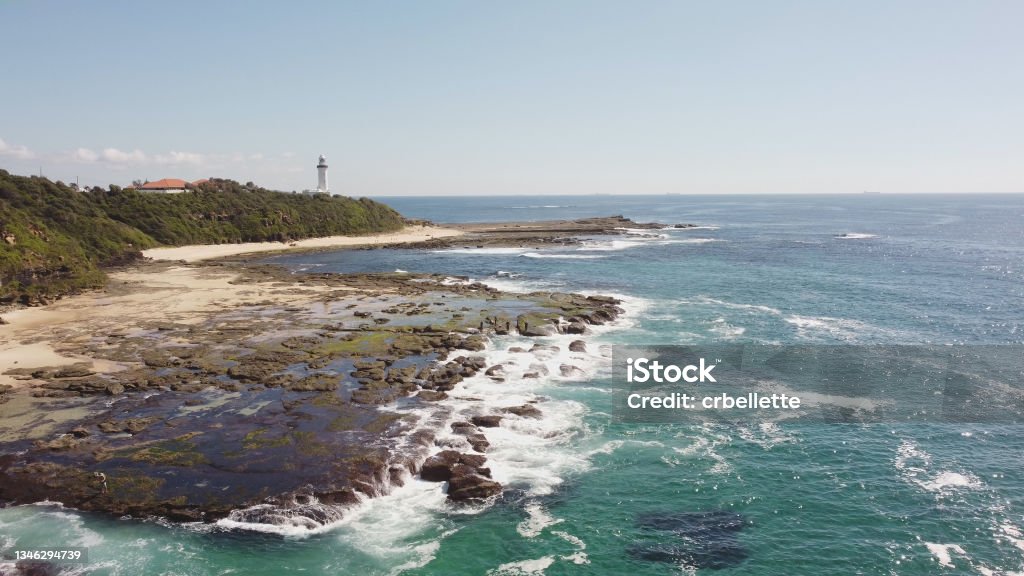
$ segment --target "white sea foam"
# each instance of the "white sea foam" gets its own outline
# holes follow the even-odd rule
[[[514,255],[521,254],[529,250],[525,248],[507,247],[489,247],[487,248],[455,248],[436,250],[430,251],[433,253],[443,254],[478,255]]]
[[[879,236],[875,234],[867,233],[846,233],[835,237],[838,239],[867,239],[878,238]]]
[[[651,229],[642,229],[622,227],[618,227],[614,229],[627,235],[640,236],[650,238],[668,238],[668,234],[660,234],[655,232]]]
[[[982,486],[982,482],[978,478],[971,474],[964,474],[947,470],[939,472],[932,480],[922,482],[921,486],[927,490],[933,492],[939,492],[948,489],[956,489],[960,488],[973,489]]]
[[[676,302],[686,305],[706,305],[753,312],[758,312],[766,314],[781,316],[782,312],[779,309],[762,305],[729,302],[707,296],[698,296],[691,299],[681,299]]]
[[[724,339],[735,339],[743,335],[746,330],[744,327],[735,326],[727,322],[725,318],[716,318],[708,330],[712,333]]]
[[[572,553],[561,557],[562,560],[566,560],[578,565],[590,564],[590,561],[585,551],[587,546],[584,541],[577,537],[564,531],[552,531],[553,534],[576,546],[576,550]]]
[[[999,532],[1001,536],[1023,552],[1024,552],[1024,533],[1015,525],[1009,522],[1005,522],[999,526]]]
[[[502,564],[498,567],[487,572],[488,576],[543,576],[545,570],[553,564],[556,559],[552,556],[545,556],[537,559],[526,560]]]
[[[517,530],[519,534],[526,538],[535,538],[539,536],[544,529],[561,523],[564,520],[555,518],[545,509],[543,505],[537,502],[530,502],[524,508],[529,516],[517,525]]]
[[[771,449],[778,445],[796,442],[795,438],[773,422],[765,422],[760,424],[756,430],[740,426],[737,431],[738,435],[744,440],[767,450]]]
[[[925,542],[925,546],[940,565],[946,568],[955,568],[952,558],[952,552],[967,558],[966,552],[961,546],[954,544],[944,544]]]
[[[521,257],[534,258],[568,259],[598,259],[605,258],[605,256],[599,255],[591,255],[571,254],[556,252],[528,252],[520,255]]]
[[[525,279],[519,275],[514,276],[506,276],[492,277],[480,280],[486,285],[501,291],[511,293],[528,293],[540,291],[546,291],[557,290],[563,288],[564,284],[547,280]]]
[[[693,442],[688,446],[672,448],[674,452],[687,458],[703,458],[714,462],[708,472],[714,474],[725,474],[732,470],[731,464],[716,449],[722,445],[727,445],[732,441],[729,436],[718,431],[709,425],[704,425],[697,436],[687,435],[685,438]]]
[[[677,239],[664,234],[650,235],[644,237],[633,235],[628,239],[600,240],[592,240],[584,241],[578,250],[583,251],[618,251],[645,246],[658,246],[684,244],[703,244],[713,242],[723,242],[724,240],[713,238],[693,238]]]
[[[874,326],[865,322],[851,319],[821,316],[788,315],[783,318],[785,322],[795,327],[798,337],[806,339],[831,338],[849,342],[857,342],[866,337],[883,337],[889,339],[897,338],[900,334],[896,331]]]
[[[952,491],[977,489],[984,486],[983,482],[975,475],[966,470],[960,472],[948,470],[933,471],[933,456],[921,448],[913,440],[903,440],[897,449],[894,461],[894,466],[899,473],[902,480],[910,484],[917,486],[925,491],[942,495]]]
[[[615,251],[642,246],[648,243],[641,240],[627,240],[615,239],[617,240],[584,241],[578,250],[585,251]]]
[[[687,239],[682,239],[677,241],[667,242],[666,243],[693,244],[702,244],[714,242],[725,242],[725,240],[714,238],[689,238]]]

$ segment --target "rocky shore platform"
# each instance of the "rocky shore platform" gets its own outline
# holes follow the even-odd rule
[[[483,353],[492,335],[513,334],[536,339],[558,334],[586,334],[593,326],[612,322],[623,312],[616,298],[549,292],[510,295],[464,278],[409,274],[295,274],[278,267],[247,263],[149,263],[116,273],[108,290],[21,313],[5,314],[11,321],[0,336],[6,350],[0,358],[0,503],[11,505],[50,501],[77,509],[130,517],[163,517],[176,521],[272,522],[295,511],[302,521],[323,525],[339,518],[346,506],[383,494],[416,476],[439,484],[453,502],[480,501],[502,493],[487,464],[487,430],[507,419],[538,418],[543,405],[510,406],[452,423],[444,418],[443,404],[464,379],[481,373],[499,383],[506,377],[501,366],[489,366]],[[607,232],[639,225],[616,217],[573,225],[499,225],[472,231],[473,242],[513,242]],[[436,406],[434,411],[407,410],[418,406]],[[585,348],[581,339],[570,347]]]
[[[500,247],[540,248],[577,245],[581,243],[581,237],[592,236],[617,235],[627,232],[638,233],[649,230],[652,237],[657,234],[653,231],[667,228],[690,229],[694,224],[679,223],[668,225],[661,223],[639,223],[619,215],[614,216],[589,218],[574,220],[559,220],[520,222],[445,224],[446,229],[458,230],[463,234],[431,239],[411,245],[415,247],[431,248]]]

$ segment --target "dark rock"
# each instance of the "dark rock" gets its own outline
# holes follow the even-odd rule
[[[160,419],[156,417],[148,417],[146,418],[132,418],[124,420],[109,420],[102,422],[97,425],[100,431],[107,433],[124,433],[136,434],[144,430]]]
[[[467,440],[475,451],[480,452],[485,452],[489,446],[489,442],[483,434],[478,433],[467,436]]]
[[[544,376],[548,375],[550,372],[548,368],[545,364],[539,363],[530,363],[529,370],[534,373]]]
[[[503,409],[504,412],[516,415],[521,417],[538,418],[542,417],[542,412],[535,406],[531,404],[526,404],[514,407],[510,407]]]
[[[477,454],[468,454],[464,453],[460,454],[459,463],[475,468],[480,468],[485,463],[487,459],[485,456]]]
[[[461,348],[472,351],[483,351],[486,347],[485,339],[478,335],[471,335],[464,339],[461,344]]]
[[[15,572],[10,573],[10,576],[57,576],[64,570],[58,564],[42,561],[32,560],[22,560],[15,563]],[[7,574],[6,572],[1,574]]]
[[[341,376],[322,374],[314,374],[296,381],[288,383],[284,386],[289,390],[294,391],[332,391],[337,389],[341,380]]]
[[[227,375],[234,379],[243,381],[260,382],[268,380],[274,373],[280,370],[283,366],[276,364],[272,364],[260,362],[245,362],[230,367],[227,371]]]
[[[489,498],[500,494],[502,489],[501,484],[478,474],[470,474],[461,476],[454,477],[449,481],[448,492],[448,499],[455,501],[459,501],[480,500]]]
[[[468,435],[476,432],[477,428],[474,424],[464,421],[456,422],[450,425],[453,433],[461,435]]]
[[[478,415],[471,418],[471,422],[478,427],[490,428],[499,426],[503,416],[499,415]]]
[[[420,475],[422,479],[429,481],[447,481],[456,476],[479,474],[489,476],[489,470],[485,470],[487,474],[482,474],[480,469],[486,461],[486,456],[471,454],[463,454],[453,450],[445,450],[429,457],[420,468]]]
[[[385,376],[385,372],[383,368],[374,368],[370,369],[364,369],[356,370],[351,373],[352,376],[358,379],[384,380]]]
[[[421,390],[417,393],[417,397],[425,401],[432,402],[443,400],[448,398],[448,394],[442,391],[428,390]]]
[[[446,450],[431,456],[422,465],[420,471],[420,475],[423,480],[439,482],[447,481],[451,476],[453,467],[459,463],[460,457],[459,452],[452,450]]]
[[[389,388],[373,389],[365,388],[361,388],[351,392],[351,402],[358,404],[386,404],[394,401],[396,396],[393,390]]]
[[[398,383],[406,383],[414,381],[416,376],[417,368],[414,364],[403,368],[395,368],[393,367],[388,370],[387,377],[387,381]]]
[[[517,327],[520,334],[524,336],[537,337],[553,336],[556,332],[555,326],[549,322],[545,322],[529,315],[520,315],[517,319]]]
[[[575,340],[569,344],[569,350],[573,352],[586,352],[587,350],[585,341],[581,340]]]
[[[66,434],[55,439],[47,441],[41,440],[37,440],[34,444],[34,448],[41,450],[60,451],[69,450],[76,447],[79,443],[78,439],[72,435]]]
[[[144,352],[142,358],[143,362],[146,366],[158,368],[169,367],[174,365],[174,359],[168,354],[158,351]]]
[[[562,364],[560,367],[560,372],[563,377],[578,377],[584,375],[585,373],[583,370],[576,366],[572,365]]]
[[[545,345],[537,343],[533,345],[529,351],[535,354],[541,353],[543,355],[548,355],[556,354],[560,351],[560,347],[555,345]]]
[[[570,334],[584,334],[587,332],[587,328],[585,324],[581,322],[571,322],[565,329],[565,333]]]

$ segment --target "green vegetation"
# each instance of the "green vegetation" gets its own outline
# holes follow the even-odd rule
[[[229,180],[212,179],[184,193],[176,194],[151,193],[113,187],[109,191],[96,190],[90,193],[94,200],[112,219],[135,227],[160,243],[170,245],[205,244],[268,241],[288,241],[312,237],[365,234],[398,230],[404,225],[404,218],[388,206],[366,199],[356,199],[323,195],[308,195],[274,192],[251,184],[245,185]]]
[[[45,302],[46,298],[80,289],[101,286],[105,279],[101,267],[128,262],[138,257],[140,250],[157,244],[153,239],[133,227],[111,219],[90,197],[69,187],[42,178],[13,176],[0,169],[0,300],[20,299],[25,303]]]
[[[105,284],[104,267],[128,263],[141,257],[141,250],[160,245],[175,245],[297,240],[310,237],[365,234],[398,230],[405,224],[403,218],[390,207],[367,199],[281,193],[229,180],[212,179],[182,194],[167,194],[119,188],[80,190],[44,178],[16,176],[0,169],[0,302],[20,301],[26,304],[45,303],[48,299]]]

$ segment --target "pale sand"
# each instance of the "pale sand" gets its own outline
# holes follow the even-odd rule
[[[144,256],[158,260],[181,261],[193,262],[216,258],[254,253],[283,251],[291,249],[342,247],[352,247],[419,242],[432,239],[463,235],[464,231],[448,228],[425,226],[411,226],[394,233],[360,236],[337,236],[305,239],[290,243],[272,242],[259,242],[235,244],[205,245],[197,245],[167,248],[156,248],[143,251]]]
[[[272,302],[277,305],[297,305],[323,299],[327,294],[336,299],[340,292],[359,292],[355,289],[340,287],[291,285],[278,282],[265,282],[253,284],[232,284],[241,273],[220,268],[194,268],[182,266],[139,268],[110,274],[111,284],[108,290],[73,296],[43,307],[19,309],[2,315],[7,324],[0,326],[0,384],[23,385],[26,381],[3,373],[11,369],[51,367],[83,362],[92,364],[92,369],[103,373],[126,368],[104,360],[74,354],[77,344],[90,338],[101,337],[116,331],[131,333],[140,322],[169,322],[192,325],[203,320],[207,314],[253,304]]]

